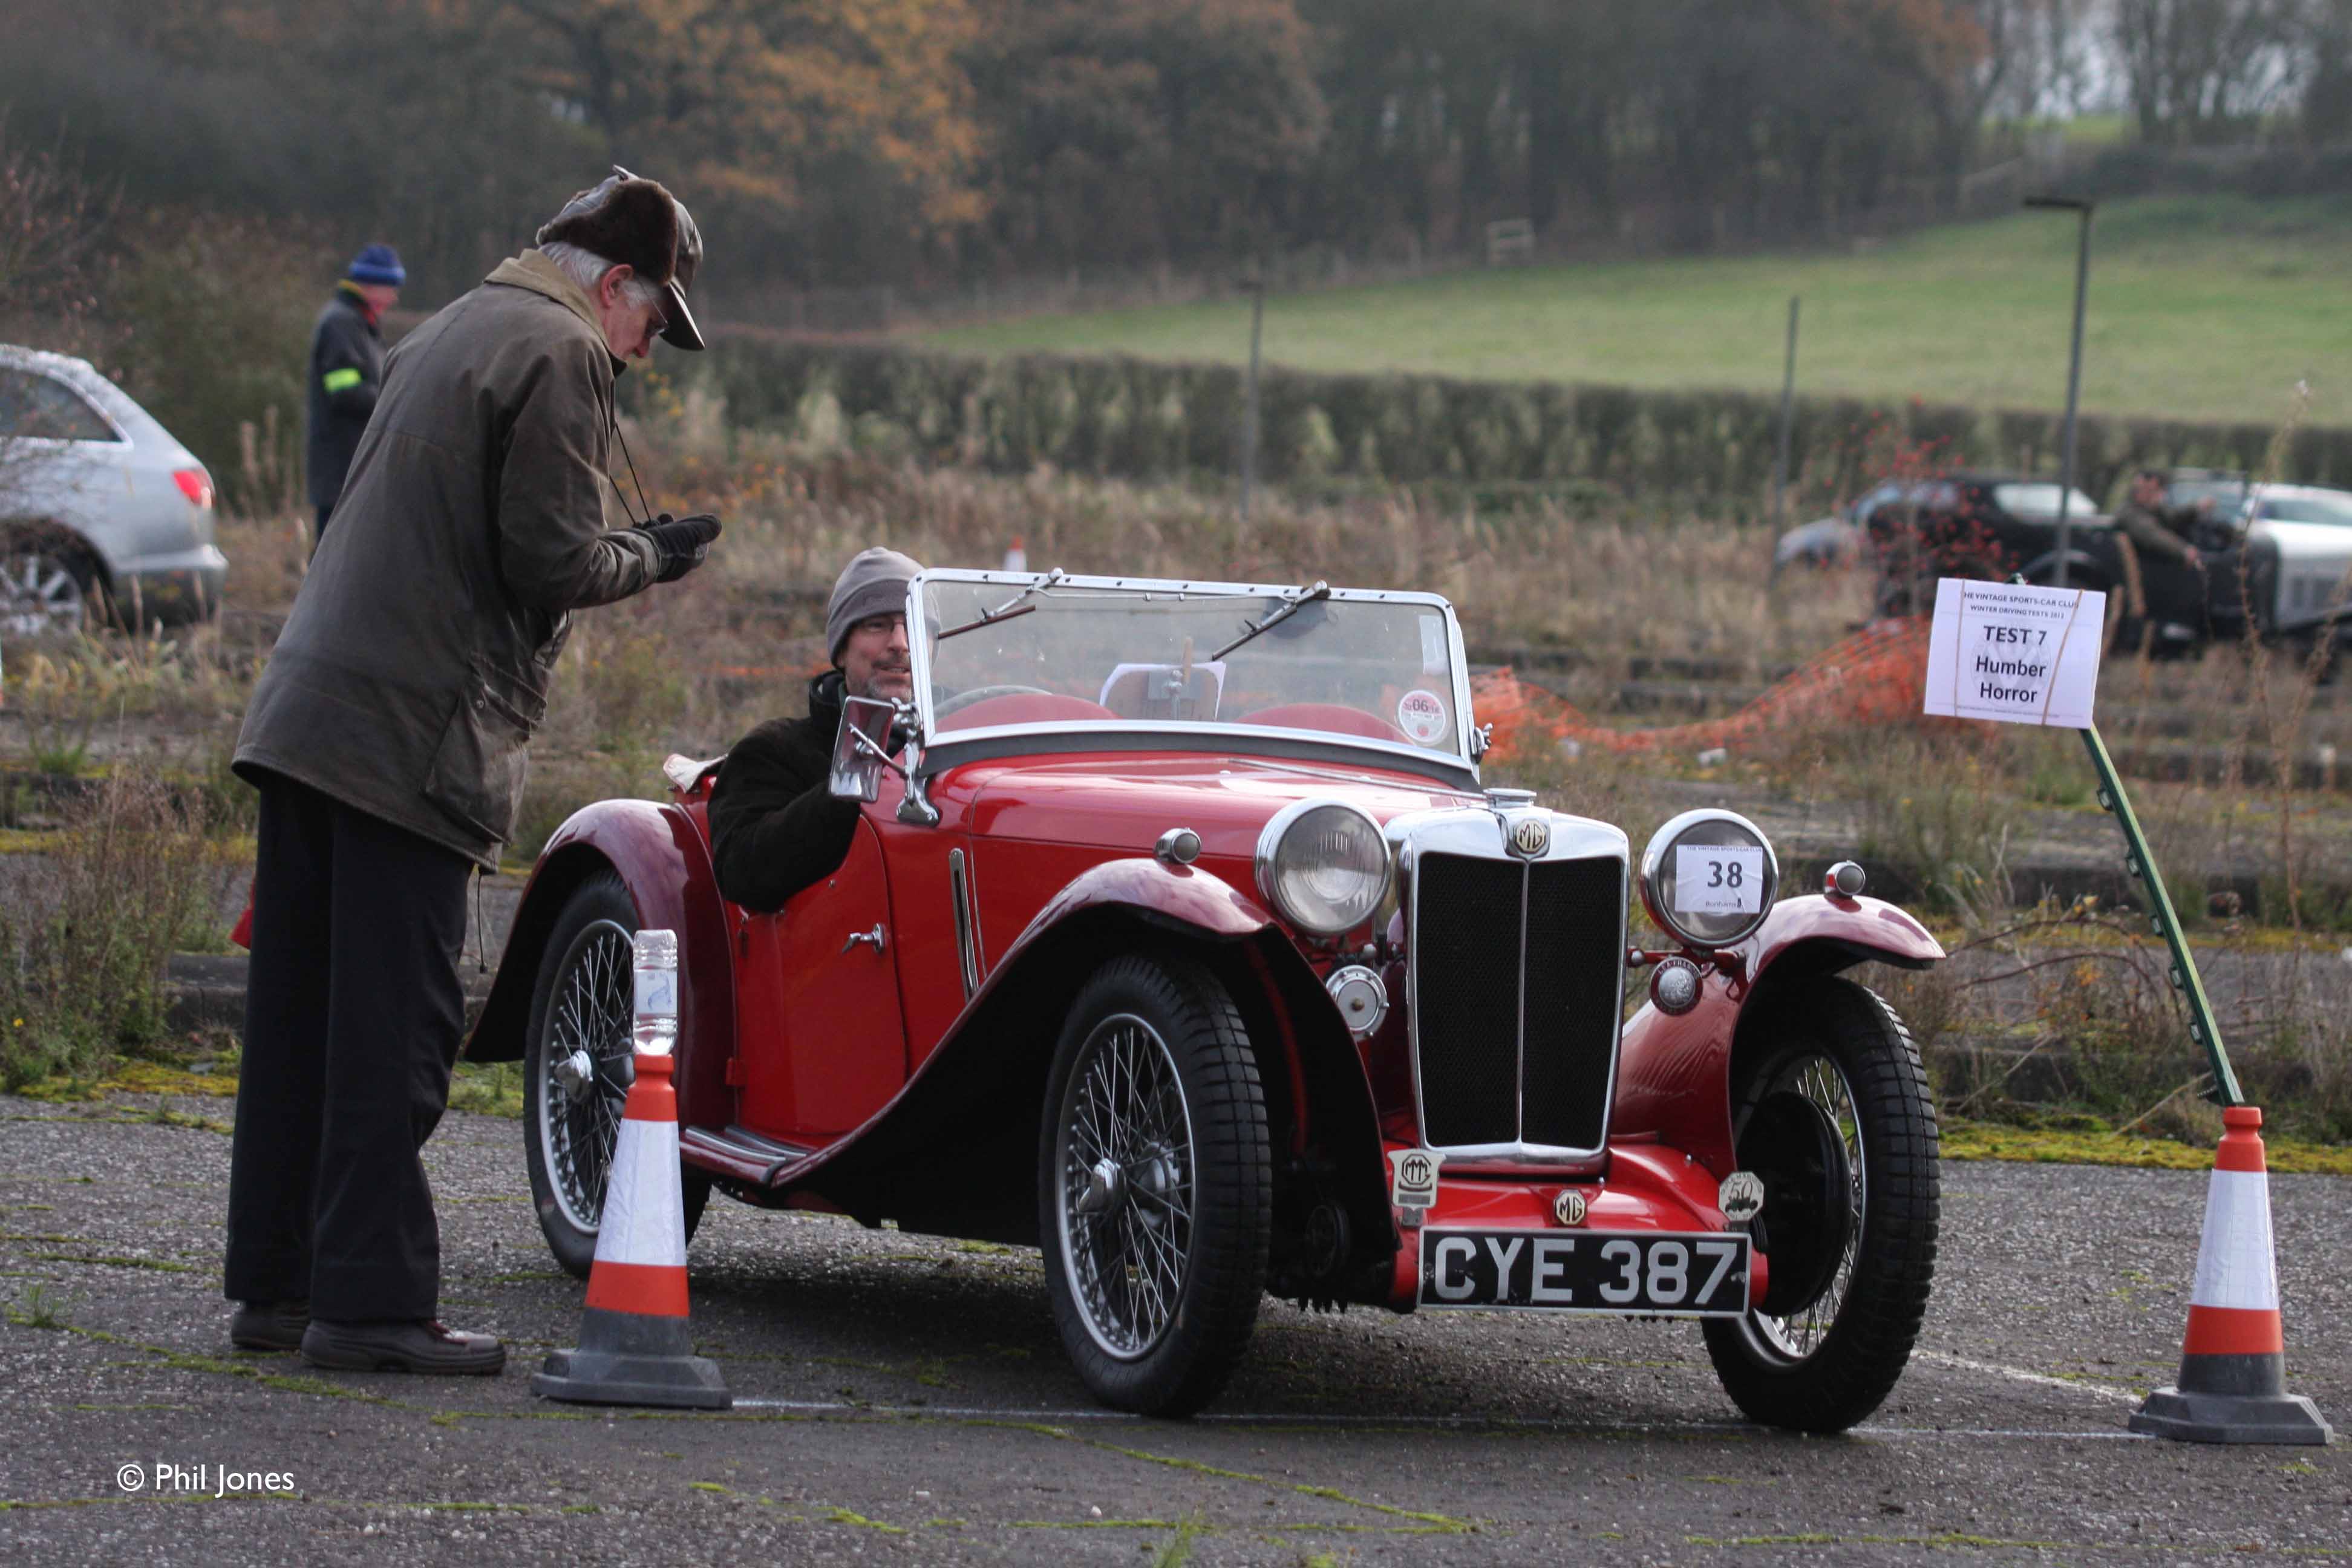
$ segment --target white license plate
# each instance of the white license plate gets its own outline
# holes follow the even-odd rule
[[[1738,1316],[1748,1309],[1750,1239],[1740,1233],[1602,1233],[1559,1231],[1423,1229],[1419,1306],[1435,1309],[1508,1309],[1639,1315]]]

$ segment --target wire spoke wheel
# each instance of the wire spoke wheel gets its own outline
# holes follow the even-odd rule
[[[1816,1432],[1843,1431],[1875,1410],[1898,1380],[1918,1335],[1932,1283],[1939,1219],[1938,1133],[1923,1068],[1901,1019],[1874,993],[1843,978],[1825,978],[1779,996],[1740,1046],[1731,1094],[1738,1163],[1763,1181],[1766,1195],[1756,1233],[1769,1268],[1762,1302],[1738,1318],[1708,1320],[1702,1327],[1709,1354],[1726,1391],[1748,1415],[1768,1425]]]
[[[634,1048],[633,936],[610,921],[599,921],[576,939],[559,981],[539,1100],[541,1124],[556,1202],[572,1226],[591,1233],[598,1227],[632,1068]]]
[[[1847,1298],[1862,1245],[1868,1189],[1868,1167],[1853,1092],[1842,1068],[1829,1057],[1811,1054],[1788,1065],[1767,1089],[1797,1093],[1815,1107],[1839,1141],[1843,1153],[1845,1220],[1843,1241],[1830,1268],[1828,1282],[1812,1300],[1782,1316],[1759,1310],[1745,1321],[1767,1350],[1792,1361],[1801,1361],[1817,1352]]]
[[[1039,1132],[1038,1219],[1053,1316],[1072,1362],[1096,1397],[1115,1407],[1156,1415],[1188,1415],[1217,1394],[1247,1348],[1265,1285],[1272,1230],[1273,1175],[1266,1110],[1255,1054],[1231,994],[1210,970],[1178,952],[1130,953],[1107,963],[1080,987],[1064,1020],[1046,1086]]]
[[[541,952],[524,1051],[524,1140],[533,1201],[551,1253],[567,1272],[585,1279],[591,1267],[635,1068],[634,903],[626,885],[610,872],[589,877],[564,900]],[[692,1238],[711,1188],[710,1177],[689,1164],[680,1170],[684,1235]]]
[[[1088,1331],[1107,1353],[1125,1361],[1150,1352],[1168,1331],[1182,1293],[1193,1241],[1194,1164],[1190,1112],[1168,1045],[1150,1025],[1130,1014],[1105,1019],[1086,1041],[1066,1104],[1061,1169],[1062,1224],[1069,1280]]]

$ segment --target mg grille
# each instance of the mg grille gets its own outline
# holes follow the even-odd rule
[[[1532,864],[1430,852],[1416,859],[1415,924],[1410,942],[1423,1133],[1433,1147],[1527,1142],[1584,1150],[1600,1147],[1605,1135],[1611,1078],[1620,1024],[1625,864],[1612,856]]]

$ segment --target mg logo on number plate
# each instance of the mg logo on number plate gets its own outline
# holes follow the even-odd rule
[[[1513,827],[1510,836],[1511,848],[1522,858],[1532,859],[1543,856],[1549,849],[1550,833],[1548,822],[1543,817],[1531,816],[1521,818]]]
[[[1562,1226],[1575,1226],[1582,1224],[1587,1216],[1588,1204],[1582,1194],[1573,1189],[1562,1189],[1555,1197],[1552,1207],[1555,1218]]]

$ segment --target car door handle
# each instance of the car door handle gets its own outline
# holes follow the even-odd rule
[[[887,935],[884,923],[878,922],[869,931],[853,932],[845,940],[841,952],[845,954],[857,945],[869,942],[878,954],[886,950]]]

